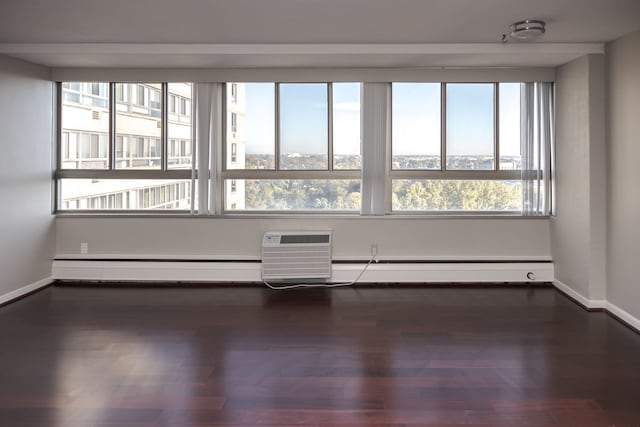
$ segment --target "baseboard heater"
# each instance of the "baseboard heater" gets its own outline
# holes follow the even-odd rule
[[[316,277],[318,281],[347,282],[356,277],[366,263],[366,259],[349,261],[339,260],[327,261],[327,257],[331,257],[331,236],[328,247],[323,248],[330,253],[323,256],[321,271],[293,272],[289,270],[277,275],[278,269],[271,270],[278,262],[272,264],[269,257],[264,265],[258,257],[251,259],[221,259],[217,260],[168,258],[139,259],[119,256],[115,259],[68,255],[56,257],[53,262],[53,280],[119,281],[200,282],[219,283],[258,283],[263,281],[264,266],[267,265],[266,276],[270,280],[296,280],[303,278]],[[393,284],[398,283],[515,283],[550,282],[555,278],[552,260],[533,259],[529,260],[479,260],[475,261],[443,260],[385,260],[370,265],[360,282]],[[290,268],[293,263],[290,259],[286,263]],[[281,249],[276,251],[277,256],[282,256]],[[302,263],[308,270],[310,263]]]
[[[262,279],[266,281],[283,280],[306,280],[310,279],[323,280],[330,279],[332,272],[331,245],[331,231],[315,231],[311,232],[303,231],[272,231],[264,234],[262,242],[261,257],[261,265]]]

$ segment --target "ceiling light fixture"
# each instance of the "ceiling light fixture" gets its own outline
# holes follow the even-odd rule
[[[511,29],[510,37],[521,40],[531,40],[535,39],[545,33],[545,28],[546,22],[539,20],[523,20],[510,25],[510,31]]]

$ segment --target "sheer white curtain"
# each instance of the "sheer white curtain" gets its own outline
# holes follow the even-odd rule
[[[551,182],[552,164],[554,104],[553,99],[553,84],[546,82],[534,82],[530,83],[523,83],[521,87],[521,141],[522,169],[523,215],[527,216],[546,215],[550,214],[551,208]]]
[[[222,83],[196,83],[194,93],[195,117],[195,141],[197,153],[197,162],[192,162],[192,167],[198,171],[196,180],[196,172],[192,169],[192,195],[197,195],[198,207],[196,212],[200,215],[210,215],[220,211],[220,201],[222,196],[218,190],[221,168],[222,125],[221,121],[222,113]]]

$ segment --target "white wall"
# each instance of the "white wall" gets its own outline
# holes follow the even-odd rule
[[[604,59],[602,55],[588,55],[558,68],[556,72],[556,197],[555,216],[551,218],[550,225],[551,252],[553,257],[556,279],[588,300],[601,300],[606,298],[606,248],[605,244],[606,232],[606,180],[604,86]]]
[[[0,302],[5,297],[16,294],[19,289],[51,277],[51,261],[55,245],[54,219],[51,213],[52,179],[51,167],[53,104],[53,86],[49,78],[50,70],[0,55],[0,199],[3,205],[0,214]]]
[[[608,171],[607,226],[608,300],[640,320],[640,280],[638,274],[640,259],[640,31],[622,38],[608,45],[606,49],[607,61],[607,107]]]
[[[56,252],[58,257],[79,256],[81,242],[88,242],[90,256],[163,257],[184,257],[214,259],[260,259],[260,246],[263,233],[269,230],[303,230],[326,229],[333,230],[333,254],[335,259],[368,259],[371,243],[378,243],[380,259],[414,260],[419,259],[501,259],[516,260],[549,259],[550,255],[548,219],[447,219],[377,218],[327,219],[314,218],[302,219],[238,219],[190,218],[119,218],[59,217],[56,222],[57,239]]]

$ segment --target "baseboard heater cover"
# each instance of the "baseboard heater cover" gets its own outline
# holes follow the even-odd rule
[[[235,262],[229,260],[192,262],[184,260],[165,261],[161,260],[109,260],[73,259],[68,258],[53,260],[53,279],[63,280],[122,281],[174,281],[197,282],[262,282],[262,264],[260,260]],[[493,283],[550,282],[554,280],[553,262],[542,262],[538,260],[529,262],[523,260],[518,262],[480,262],[450,263],[444,262],[372,263],[362,277],[360,283]],[[357,263],[331,263],[330,282],[347,282],[354,279],[367,262],[363,261]]]

